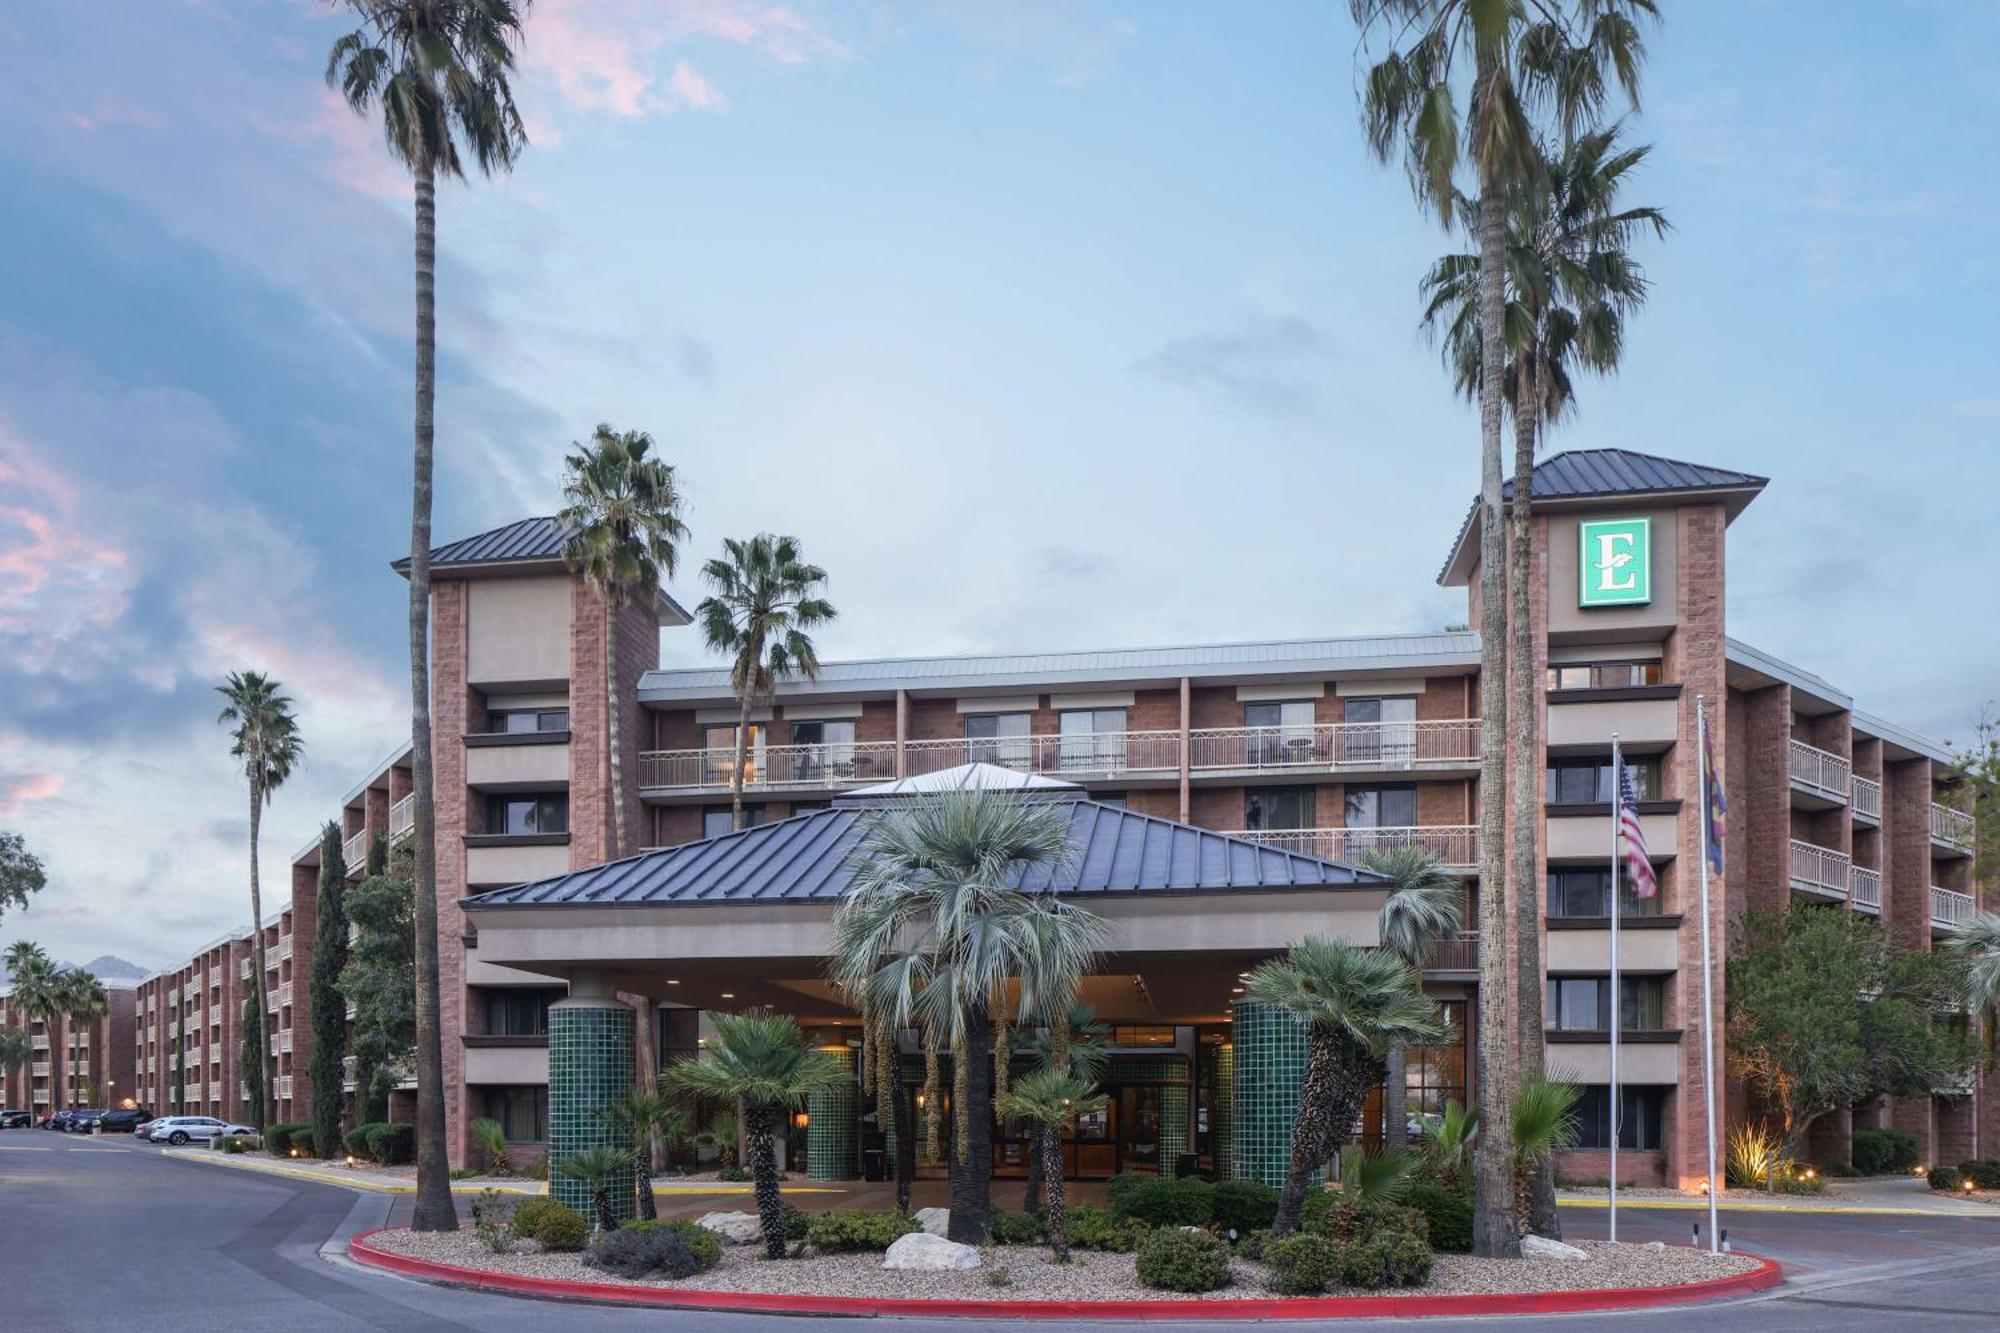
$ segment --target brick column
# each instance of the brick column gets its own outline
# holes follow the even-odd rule
[[[634,1013],[629,1006],[607,994],[577,995],[578,989],[594,989],[573,978],[571,997],[552,1005],[549,1014],[549,1192],[561,1202],[589,1216],[590,1202],[587,1187],[560,1174],[554,1167],[580,1150],[601,1146],[629,1148],[629,1141],[599,1113],[629,1092],[633,1078]],[[609,1185],[613,1214],[623,1221],[634,1213],[633,1179],[629,1168],[621,1171]]]
[[[1932,764],[1925,758],[1885,764],[1883,800],[1884,923],[1894,940],[1907,948],[1930,948],[1930,890],[1933,870],[1928,818],[1932,787]],[[1919,1136],[1921,1160],[1935,1161],[1936,1119],[1931,1096],[1890,1098],[1890,1124]]]

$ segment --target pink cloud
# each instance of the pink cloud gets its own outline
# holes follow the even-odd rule
[[[26,444],[0,423],[0,652],[9,652],[26,671],[40,673],[59,663],[66,643],[108,630],[125,616],[134,577],[126,550],[89,533],[80,514],[76,488],[41,462]]]
[[[59,794],[63,787],[63,779],[58,773],[39,772],[0,776],[0,817],[11,818],[18,814],[30,803],[51,798]]]

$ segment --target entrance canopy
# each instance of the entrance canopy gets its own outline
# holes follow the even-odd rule
[[[1019,887],[1077,897],[1107,922],[1108,936],[1098,974],[1085,988],[1101,1016],[1139,1021],[1206,1021],[1226,1012],[1235,975],[1311,932],[1373,946],[1387,880],[1372,872],[1092,801],[1075,785],[975,763],[853,793],[821,811],[467,898],[463,905],[477,936],[477,963],[610,985],[618,990],[711,1009],[764,1004],[805,1017],[843,1017],[849,1012],[823,981],[829,922],[851,883],[869,821],[929,792],[977,787],[1012,789],[1023,799],[1061,803],[1070,813],[1070,853],[1061,864],[1016,871]]]

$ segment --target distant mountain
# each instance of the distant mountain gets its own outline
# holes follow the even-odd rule
[[[109,983],[135,984],[149,974],[148,970],[120,957],[106,954],[101,956],[81,966],[102,981]],[[0,990],[11,984],[11,977],[4,965],[0,965]],[[67,968],[73,965],[61,960],[55,960],[58,968]]]

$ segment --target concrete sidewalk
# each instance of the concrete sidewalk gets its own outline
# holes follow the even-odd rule
[[[1829,1180],[1825,1194],[1809,1196],[1765,1193],[1757,1190],[1727,1189],[1718,1203],[1725,1211],[1872,1214],[1895,1214],[2000,1219],[2000,1205],[1929,1188],[1927,1180],[1913,1177],[1880,1177],[1858,1180]],[[1619,1209],[1654,1209],[1704,1212],[1708,1205],[1704,1195],[1671,1195],[1663,1192],[1619,1193]],[[1563,1190],[1557,1192],[1559,1206],[1602,1209],[1609,1205],[1606,1190]]]

